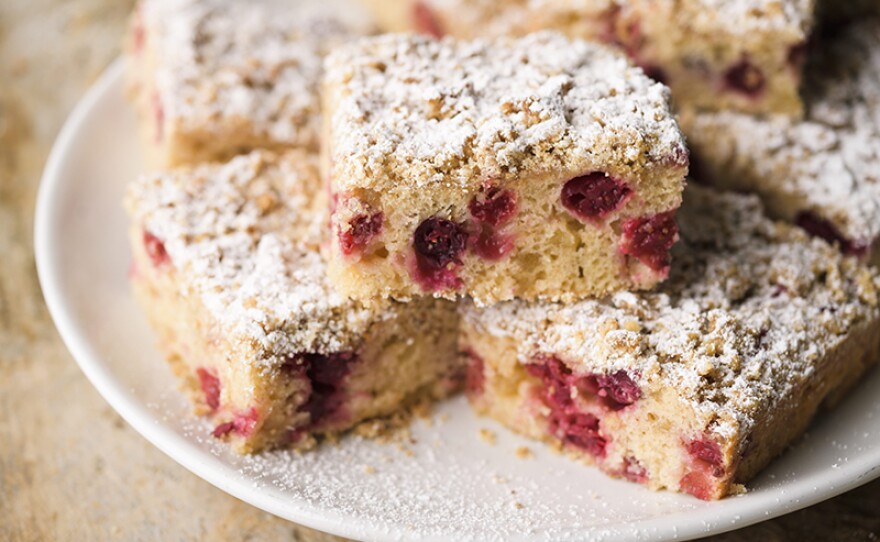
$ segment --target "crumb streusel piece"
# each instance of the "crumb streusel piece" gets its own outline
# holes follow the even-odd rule
[[[755,113],[780,113],[798,117],[802,111],[798,91],[805,48],[814,26],[815,0],[592,0],[575,2],[568,0],[366,0],[382,27],[398,31],[408,29],[435,36],[449,35],[461,38],[483,37],[504,34],[520,35],[539,30],[557,30],[571,37],[605,42],[620,47],[649,74],[669,85],[677,104],[714,110],[736,110]]]
[[[655,293],[618,293],[603,300],[589,300],[569,305],[513,301],[482,309],[464,305],[462,347],[471,358],[466,387],[475,409],[527,435],[553,443],[609,473],[659,489],[687,492],[703,499],[717,499],[737,491],[804,430],[819,408],[837,401],[880,356],[879,276],[875,271],[794,227],[765,219],[758,198],[689,187],[680,214],[682,240],[675,248],[671,276]]]
[[[408,299],[426,293],[453,298],[467,293],[482,304],[510,298],[572,300],[619,290],[650,288],[666,277],[669,264],[668,251],[677,236],[674,214],[679,205],[689,158],[683,139],[668,106],[668,88],[649,79],[620,54],[602,45],[571,41],[556,33],[536,33],[520,39],[503,38],[465,42],[408,35],[392,35],[366,39],[338,50],[327,58],[325,84],[325,151],[322,165],[331,185],[333,237],[330,252],[330,277],[342,293],[359,299],[386,298]]]
[[[334,46],[371,31],[368,17],[356,4],[342,0],[260,0],[245,2],[234,0],[140,0],[133,15],[126,44],[130,95],[138,111],[144,145],[150,162],[161,167],[225,159],[258,147],[279,150],[295,147],[318,149],[320,130],[320,101],[318,95],[323,57]]]
[[[703,182],[724,188],[758,193],[772,215],[797,223],[811,233],[839,244],[844,252],[876,260],[876,248],[880,234],[880,19],[875,18],[842,28],[824,44],[823,52],[809,68],[808,108],[805,120],[795,121],[779,116],[760,118],[734,113],[684,113],[682,119],[695,155],[695,175]]]
[[[209,414],[215,425],[213,436],[230,440],[242,453],[289,445],[304,447],[314,442],[313,435],[343,431],[362,420],[391,413],[414,400],[453,392],[462,375],[456,349],[457,315],[453,303],[429,298],[406,304],[391,302],[374,304],[368,308],[339,296],[326,280],[326,267],[318,251],[327,222],[326,199],[317,169],[317,158],[297,151],[279,157],[267,152],[254,152],[221,165],[209,165],[144,176],[130,187],[126,204],[132,219],[131,239],[134,255],[131,277],[136,294],[160,338],[160,345],[201,413]]]

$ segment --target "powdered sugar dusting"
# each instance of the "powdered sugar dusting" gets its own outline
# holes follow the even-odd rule
[[[880,319],[878,300],[879,274],[841,255],[823,241],[808,239],[802,231],[765,219],[756,198],[689,188],[680,214],[681,242],[675,248],[670,278],[656,293],[620,293],[608,299],[585,301],[570,305],[511,302],[484,309],[468,306],[463,309],[467,321],[479,330],[498,336],[512,336],[517,340],[522,361],[528,361],[537,353],[553,353],[582,373],[609,373],[621,369],[638,376],[641,389],[674,389],[697,410],[716,420],[713,430],[727,437],[747,434],[756,420],[794,390],[852,331]]]
[[[698,19],[692,23],[696,27],[718,27],[719,21],[723,21],[724,25],[738,33],[745,33],[756,30],[787,30],[793,27],[805,30],[812,26],[815,0],[691,0],[685,3],[693,4],[692,13],[698,14]]]
[[[249,345],[263,352],[255,358],[262,363],[283,363],[288,356],[302,352],[329,353],[354,349],[370,324],[394,309],[390,304],[380,304],[369,310],[336,294],[326,279],[326,268],[318,250],[328,218],[313,155],[296,152],[278,157],[271,153],[255,152],[222,165],[209,165],[144,176],[131,186],[126,203],[135,224],[162,240],[173,265],[183,295],[198,295],[213,319],[233,343]]]
[[[703,156],[727,170],[748,173],[747,177],[735,174],[731,182],[742,183],[744,178],[754,179],[757,184],[748,188],[761,192],[785,194],[789,206],[800,205],[795,211],[811,210],[832,223],[847,238],[867,246],[880,236],[880,20],[865,21],[844,31],[846,36],[831,45],[812,71],[811,92],[807,98],[808,112],[804,122],[778,117],[764,119],[733,113],[700,114],[695,117],[689,130]]]
[[[522,173],[581,172],[597,165],[634,169],[658,167],[685,155],[683,139],[668,106],[668,88],[651,80],[618,53],[602,45],[569,40],[555,33],[536,33],[520,39],[504,38],[466,42],[395,35],[366,39],[332,53],[326,64],[332,131],[330,145],[334,160],[334,177],[342,191],[352,186],[376,189],[402,179],[417,186],[438,182],[469,187],[487,177],[515,177]]]
[[[210,133],[237,128],[251,130],[254,137],[280,144],[317,146],[320,118],[318,91],[323,57],[333,46],[371,30],[369,20],[354,2],[339,0],[262,0],[243,2],[236,0],[141,0],[140,12],[147,37],[147,45],[154,57],[153,81],[169,123],[185,132]]]

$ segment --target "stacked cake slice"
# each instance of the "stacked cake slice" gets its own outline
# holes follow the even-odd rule
[[[423,397],[441,397],[456,389],[461,373],[456,353],[457,316],[455,304],[429,298],[406,304],[391,301],[365,306],[340,296],[326,278],[326,266],[318,251],[328,217],[314,157],[299,151],[279,156],[261,150],[223,164],[198,166],[145,176],[130,187],[126,204],[133,221],[131,235],[134,257],[131,279],[136,293],[159,336],[161,346],[199,408],[214,420],[213,436],[231,440],[241,452],[289,445],[308,446],[314,434],[340,432],[368,418],[388,414]]]
[[[654,292],[637,293],[624,292],[599,300],[587,300],[572,304],[508,302],[485,308],[465,305],[462,348],[469,356],[468,392],[476,409],[527,435],[555,444],[608,472],[649,486],[687,492],[703,499],[717,499],[737,489],[736,484],[746,482],[803,431],[821,404],[838,399],[880,357],[880,313],[877,275],[854,260],[841,256],[834,248],[794,228],[765,219],[758,198],[689,187],[680,216],[681,241],[674,249],[670,279]]]
[[[609,43],[624,51],[647,72],[671,86],[676,103],[716,110],[731,109],[755,113],[776,112],[796,116],[802,111],[798,92],[805,49],[815,26],[816,1],[811,0],[425,0],[365,0],[384,28],[394,31],[410,30],[436,36],[449,35],[460,38],[504,34],[520,35],[541,30],[555,30],[572,37]],[[836,3],[824,0],[831,8]]]
[[[339,49],[328,58],[325,82],[325,176],[330,180],[336,242],[331,244],[331,276],[345,294],[362,299],[389,296],[402,299],[428,293],[453,298],[466,293],[482,304],[520,297],[571,300],[626,289],[649,289],[665,278],[669,266],[668,251],[676,237],[675,213],[680,204],[688,160],[684,140],[669,109],[667,88],[651,80],[610,48],[540,32],[525,37],[463,42],[391,34]]]
[[[829,178],[806,182],[799,164],[813,142],[856,178],[854,192],[869,206],[870,167],[880,150],[863,139],[867,116],[876,120],[876,26],[853,33],[865,60],[825,91],[827,102],[807,101],[807,120],[799,121],[800,47],[812,30],[816,6],[806,0],[732,2],[640,0],[463,2],[451,0],[375,4],[386,25],[415,25],[427,34],[487,35],[468,41],[411,34],[368,37],[372,23],[338,18],[323,2],[258,1],[245,7],[234,0],[142,0],[133,20],[129,51],[133,96],[155,165],[177,168],[144,175],[129,187],[134,289],[160,339],[160,345],[200,413],[211,418],[211,433],[243,452],[313,445],[321,437],[465,388],[475,410],[625,479],[712,500],[735,492],[804,430],[818,409],[839,399],[880,356],[880,273],[795,227],[766,218],[759,198],[685,183],[690,155],[670,105],[672,98],[689,105],[687,125],[716,184],[758,192],[775,216],[792,219],[791,207],[844,233],[831,237],[851,253],[864,254],[875,234],[856,236],[795,193],[774,184],[784,171],[785,186],[838,188]],[[743,137],[718,120],[736,114],[759,127],[787,123],[779,144],[755,137],[750,148],[728,141]],[[789,134],[827,130],[818,142]],[[880,221],[868,211],[860,216],[872,233]],[[668,76],[675,94],[645,73]],[[841,58],[852,59],[854,45],[841,42]],[[774,112],[776,121],[745,115]]]
[[[779,116],[757,117],[731,112],[712,113],[689,112],[682,117],[699,166],[695,172],[701,182],[727,189],[755,192],[760,195],[773,215],[796,223],[811,233],[839,245],[844,252],[877,261],[876,246],[880,237],[880,18],[868,18],[856,24],[839,28],[836,33],[825,38],[823,52],[809,67],[811,85],[807,94],[807,115],[802,121]]]

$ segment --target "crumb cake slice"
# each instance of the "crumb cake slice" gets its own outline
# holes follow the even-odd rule
[[[880,235],[880,19],[874,18],[843,28],[825,44],[823,53],[810,68],[810,91],[807,96],[808,111],[805,120],[795,121],[781,117],[758,118],[734,113],[684,113],[682,120],[695,156],[694,173],[702,182],[727,189],[756,192],[773,215],[796,223],[811,233],[838,244],[844,252],[877,261],[877,240]]]
[[[409,35],[380,36],[338,49],[328,57],[324,84],[325,148],[322,166],[331,183],[334,233],[330,253],[330,277],[342,293],[359,299],[386,298],[408,299],[423,294],[453,298],[467,293],[482,304],[515,297],[571,300],[618,290],[650,288],[666,277],[669,263],[668,250],[676,238],[675,211],[679,206],[689,157],[681,134],[668,106],[668,88],[652,81],[611,48],[541,32],[522,38],[466,42]]]
[[[669,85],[678,104],[714,110],[735,110],[754,113],[778,113],[799,117],[802,105],[798,92],[805,49],[814,27],[815,0],[554,0],[367,0],[367,4],[382,27],[397,31],[408,29],[437,37],[445,35],[469,38],[508,34],[519,35],[538,30],[557,30],[573,38],[605,42],[620,47],[649,74]]]
[[[326,281],[326,267],[317,249],[328,219],[315,159],[298,151],[278,157],[263,151],[235,158],[231,162],[144,176],[130,187],[126,204],[132,218],[131,240],[134,256],[131,277],[137,297],[158,334],[161,347],[200,411],[212,417],[214,437],[230,440],[242,453],[283,446],[306,447],[314,442],[313,435],[340,432],[365,419],[390,414],[412,402],[451,393],[462,376],[456,350],[457,316],[453,303],[429,298],[406,304],[391,302],[366,307],[339,296]]]
[[[137,109],[142,137],[149,161],[161,167],[226,159],[255,148],[282,150],[294,147],[318,149],[320,130],[320,101],[318,95],[323,57],[333,46],[371,31],[368,17],[355,3],[342,0],[260,0],[245,2],[234,0],[141,0],[134,11],[126,44],[129,94]]]
[[[758,198],[692,187],[687,189],[680,217],[682,241],[675,248],[671,276],[658,291],[647,293],[620,292],[603,300],[589,300],[569,305],[508,302],[484,309],[463,305],[462,349],[471,358],[466,382],[469,396],[475,409],[526,435],[552,443],[608,473],[658,489],[686,492],[703,499],[717,499],[736,492],[804,430],[819,408],[838,401],[880,355],[879,278],[875,271],[798,229],[765,219]]]

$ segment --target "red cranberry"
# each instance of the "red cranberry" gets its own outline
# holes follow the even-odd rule
[[[379,212],[370,215],[360,215],[356,217],[351,221],[349,231],[339,232],[339,240],[341,249],[344,255],[349,255],[355,252],[359,252],[366,248],[375,237],[381,233],[383,225],[384,217],[383,213]]]
[[[713,473],[717,476],[723,475],[723,456],[719,444],[709,439],[696,439],[688,443],[687,450],[690,455],[699,460],[704,462],[713,468]]]
[[[151,105],[153,110],[155,127],[155,137],[154,142],[158,144],[162,142],[164,138],[164,121],[165,115],[164,108],[158,94],[158,92],[154,91],[151,96]]]
[[[554,356],[537,356],[536,363],[527,365],[526,369],[529,374],[542,380],[543,402],[551,410],[548,419],[550,432],[565,442],[580,448],[597,457],[604,457],[608,439],[600,435],[600,420],[593,414],[581,411],[572,399],[572,390],[582,379],[573,375],[570,369]]]
[[[675,219],[675,210],[647,217],[642,217],[625,221],[622,227],[623,236],[621,242],[620,249],[622,253],[634,257],[655,271],[662,272],[668,271],[669,261],[669,250],[678,238],[678,229]]]
[[[417,228],[414,235],[414,246],[421,263],[429,268],[438,269],[446,268],[450,264],[460,264],[460,257],[466,246],[467,236],[463,225],[437,217],[432,217],[422,222]]]
[[[623,182],[600,172],[594,172],[570,180],[562,187],[561,200],[564,207],[575,216],[583,220],[594,221],[600,219],[621,207],[632,195],[632,190]]]
[[[622,474],[627,480],[638,483],[645,483],[648,479],[647,471],[643,465],[635,458],[631,456],[624,457],[624,463],[622,471]]]
[[[417,32],[436,38],[442,38],[444,34],[442,26],[433,10],[425,3],[425,2],[419,1],[413,5],[411,15],[414,27]]]
[[[220,438],[226,435],[232,431],[234,427],[233,422],[225,422],[217,425],[212,432],[212,435],[216,438]]]
[[[728,69],[724,75],[725,86],[734,91],[753,97],[760,93],[763,89],[765,85],[765,78],[761,70],[751,63],[748,59],[744,58],[739,62]]]
[[[469,209],[470,213],[476,220],[492,226],[499,226],[510,220],[516,210],[516,197],[513,191],[492,187],[486,190],[472,199],[469,205]]]
[[[604,457],[606,452],[607,440],[599,434],[599,420],[594,414],[585,413],[565,416],[552,416],[551,427],[555,424],[557,434],[562,434],[564,441],[585,450],[596,457]]]
[[[151,261],[155,267],[160,267],[167,264],[171,261],[164,244],[161,240],[150,232],[144,230],[143,235],[143,242],[147,253]]]
[[[485,381],[484,363],[483,359],[472,350],[468,349],[463,352],[468,361],[465,384],[465,389],[467,394],[472,397],[480,395],[483,393]]]
[[[848,255],[863,256],[867,254],[869,246],[866,243],[856,242],[846,237],[836,228],[834,224],[822,217],[812,211],[803,211],[796,214],[795,223],[811,235],[823,239],[829,243],[838,245],[841,251]]]
[[[202,390],[205,396],[206,403],[212,410],[216,410],[220,404],[220,400],[221,384],[219,379],[213,371],[199,367],[196,371],[200,384]]]
[[[691,494],[703,500],[711,500],[717,492],[718,479],[724,475],[724,459],[719,444],[705,436],[688,442],[686,446],[686,450],[693,460],[688,471],[680,481],[681,490]]]
[[[255,408],[251,407],[247,412],[236,414],[231,421],[222,423],[216,426],[211,434],[216,438],[220,438],[232,432],[239,436],[246,437],[252,434],[256,426],[258,419],[258,414]]]
[[[249,436],[255,428],[258,418],[257,410],[253,407],[244,413],[236,414],[233,419],[233,428],[235,433],[243,437]]]
[[[681,491],[688,493],[702,500],[712,500],[715,493],[717,482],[702,471],[697,470],[686,473],[679,482]]]
[[[461,264],[461,256],[466,248],[468,240],[468,235],[463,224],[459,224],[439,217],[432,217],[422,222],[415,231],[413,240],[416,263],[414,274],[417,280],[426,290],[433,291],[460,287],[461,281],[457,278],[454,267]]]
[[[600,375],[596,376],[598,387],[599,389],[597,394],[603,399],[610,408],[617,410],[629,405],[638,400],[641,396],[641,391],[639,387],[623,369],[610,375]]]
[[[344,416],[345,389],[345,383],[353,365],[357,360],[357,356],[351,352],[341,352],[327,355],[317,354],[306,354],[301,357],[301,366],[312,385],[308,401],[299,409],[310,414],[310,425],[314,427],[326,422],[332,422]]]
[[[646,76],[655,81],[665,84],[667,84],[668,80],[667,75],[663,69],[659,66],[655,64],[646,64],[641,67]]]
[[[486,260],[493,261],[498,261],[505,257],[514,247],[513,236],[499,232],[488,226],[483,226],[478,234],[474,235],[471,242],[472,248],[477,255]]]

